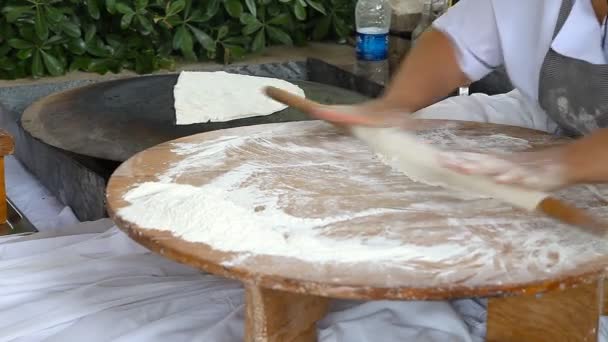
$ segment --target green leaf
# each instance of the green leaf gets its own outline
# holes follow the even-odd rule
[[[101,74],[105,74],[109,71],[110,65],[109,60],[105,59],[94,59],[89,62],[88,67],[88,71],[95,72]]]
[[[285,13],[284,13],[277,16],[276,16],[267,22],[268,24],[277,26],[282,25],[287,25],[289,22],[290,18],[289,14]]]
[[[294,4],[293,8],[294,14],[298,20],[302,21],[306,19],[306,11],[305,9],[299,1],[295,1]]]
[[[63,13],[59,10],[49,5],[46,9],[47,17],[51,22],[55,23],[59,23],[65,17]]]
[[[321,40],[327,37],[328,36],[331,22],[331,17],[329,16],[324,16],[317,22],[314,28],[312,36],[313,40]]]
[[[12,23],[26,14],[33,13],[32,7],[30,6],[7,6],[3,8],[2,7],[2,12],[6,18],[7,22]]]
[[[266,28],[268,33],[268,35],[273,41],[281,43],[287,45],[293,45],[293,42],[290,36],[284,31],[275,27],[271,26],[267,26]]]
[[[114,14],[116,11],[116,0],[105,0],[106,10],[109,12],[107,13]]]
[[[90,24],[86,27],[85,32],[85,42],[89,42],[95,37],[96,33],[96,27],[94,24]]]
[[[0,57],[5,56],[8,52],[12,50],[10,46],[7,44],[5,45],[0,45]]]
[[[208,0],[206,14],[205,16],[208,18],[212,18],[213,17],[218,13],[220,5],[220,0]]]
[[[86,1],[87,9],[89,14],[93,19],[97,20],[100,18],[100,14],[99,7],[97,1],[98,0],[88,0]]]
[[[108,57],[112,54],[109,48],[107,48],[99,38],[95,38],[90,41],[86,43],[86,51],[90,54],[96,57]]]
[[[17,38],[13,38],[8,40],[8,44],[13,48],[18,49],[25,49],[34,47],[34,44],[30,42],[26,41],[22,39]]]
[[[44,67],[42,61],[41,53],[38,49],[34,51],[31,69],[32,76],[37,77],[41,77],[44,73]]]
[[[253,52],[257,52],[262,50],[266,45],[265,33],[265,29],[260,29],[253,40],[251,48]]]
[[[246,5],[250,13],[255,17],[257,16],[257,10],[255,2],[255,0],[245,0]]]
[[[55,35],[43,43],[44,48],[45,47],[49,47],[54,44],[59,43],[66,40],[65,38],[59,35]]]
[[[224,39],[222,42],[225,44],[238,45],[244,46],[248,45],[251,40],[250,37],[242,36],[233,36],[235,37],[231,37]]]
[[[136,73],[141,74],[152,72],[155,68],[156,63],[156,59],[155,56],[149,53],[144,53],[137,55],[135,59],[135,69]]]
[[[42,40],[46,40],[48,37],[49,32],[48,27],[48,25],[46,17],[43,12],[42,8],[38,7],[36,10],[35,29],[37,37]]]
[[[78,39],[73,39],[69,41],[67,45],[67,49],[71,52],[76,55],[81,55],[85,53],[86,51],[86,46],[85,41],[81,38],[76,38]]]
[[[178,0],[170,3],[168,7],[166,15],[169,16],[175,15],[179,13],[184,9],[186,5],[185,0]]]
[[[138,12],[139,12],[146,9],[148,5],[148,0],[136,0],[135,3],[135,7],[137,11]]]
[[[119,2],[115,4],[115,10],[122,14],[134,14],[134,10],[132,8],[125,4],[121,2]]]
[[[224,6],[229,15],[234,18],[239,18],[243,11],[243,7],[240,1],[241,0],[224,0]]]
[[[282,7],[275,4],[273,4],[271,5],[266,7],[267,12],[270,17],[274,17],[280,15],[281,15]]]
[[[325,8],[322,3],[314,1],[315,0],[306,0],[307,3],[313,8],[317,11],[323,14],[323,15],[327,15]]]
[[[69,69],[69,71],[73,71],[80,70],[87,71],[89,70],[89,66],[91,62],[91,58],[89,57],[78,57],[74,59],[74,61],[70,64]]]
[[[23,60],[25,60],[31,58],[33,53],[33,48],[29,48],[20,50],[19,51],[16,55],[18,59]]]
[[[244,48],[240,46],[236,46],[225,44],[224,47],[224,63],[229,63],[233,60],[242,58],[246,53],[247,52]]]
[[[184,25],[178,27],[175,34],[173,41],[173,45],[174,49],[179,50],[183,53],[185,57],[191,59],[195,57],[193,51],[193,41],[191,35]]]
[[[259,22],[259,21],[256,17],[251,14],[247,13],[242,13],[240,17],[240,22],[245,25],[247,25],[251,24],[255,22]]]
[[[333,19],[334,25],[334,29],[339,38],[343,38],[347,37],[350,33],[350,31],[351,31],[346,23],[341,18],[337,17]]]
[[[29,26],[23,26],[19,28],[19,33],[23,39],[33,42],[37,39],[35,31],[32,27],[28,25]]]
[[[153,27],[152,23],[144,16],[142,15],[138,15],[137,17],[138,21],[141,26],[143,30],[139,31],[144,35],[148,35],[154,30]]]
[[[257,31],[264,26],[263,25],[261,22],[257,21],[245,26],[242,30],[242,33],[245,35],[249,35]]]
[[[40,50],[44,64],[51,75],[56,76],[62,75],[65,71],[64,67],[56,57],[48,53],[43,50]]]
[[[209,51],[217,49],[216,48],[216,43],[208,34],[201,30],[191,25],[188,25],[196,40],[203,46],[205,50]]]
[[[61,23],[62,31],[65,33],[69,36],[73,38],[77,38],[81,36],[81,32],[79,26],[69,21],[64,21]]]
[[[127,29],[130,25],[135,15],[135,13],[130,13],[123,15],[123,16],[121,20],[121,25],[120,25],[122,29]]]
[[[229,30],[228,26],[224,25],[219,28],[217,37],[219,41],[220,40],[222,39],[225,37],[226,37],[229,32]]]

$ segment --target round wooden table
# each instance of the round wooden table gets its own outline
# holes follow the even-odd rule
[[[591,341],[597,334],[603,276],[608,260],[608,241],[534,213],[518,210],[496,200],[453,191],[415,181],[383,164],[364,144],[318,120],[242,127],[199,134],[161,144],[133,156],[116,170],[109,183],[107,194],[109,212],[117,224],[139,243],[167,257],[218,275],[239,280],[246,285],[247,305],[246,340],[251,341],[315,341],[314,323],[325,314],[329,298],[419,300],[439,300],[463,297],[489,297],[487,341]],[[506,151],[527,150],[565,143],[558,138],[523,128],[478,123],[429,120],[416,132],[419,138],[444,147],[463,150]],[[196,208],[208,213],[182,222],[190,228],[217,232],[177,236],[169,231],[185,227],[166,227],[167,217],[150,208],[145,220],[133,216],[133,205],[123,197],[144,182],[195,186],[202,196],[164,204],[163,195],[147,198],[181,215],[182,208]],[[557,196],[604,219],[608,217],[605,199],[608,187],[582,186],[562,191]],[[240,207],[236,218],[221,210],[223,203]],[[216,233],[225,226],[225,238]]]

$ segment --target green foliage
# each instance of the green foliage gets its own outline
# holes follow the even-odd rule
[[[272,44],[303,45],[309,40],[340,39],[349,35],[353,27],[354,0],[0,0],[0,78],[9,79],[31,76],[60,75],[68,71],[80,70],[100,73],[119,72],[124,69],[134,70],[139,73],[146,73],[163,68],[173,68],[175,55],[190,60],[216,60],[226,63],[241,58],[249,52],[258,52]]]

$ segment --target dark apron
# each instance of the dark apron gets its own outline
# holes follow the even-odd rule
[[[598,128],[608,127],[608,64],[599,65],[561,55],[550,47],[540,71],[539,94],[539,104],[552,119],[559,125],[561,134],[575,137],[587,134]],[[563,0],[553,36],[553,40],[562,28],[573,7],[573,0]]]

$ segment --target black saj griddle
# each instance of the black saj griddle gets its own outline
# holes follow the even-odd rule
[[[26,109],[21,119],[22,125],[32,136],[52,146],[81,155],[108,160],[122,162],[138,152],[167,141],[197,133],[234,127],[269,123],[308,120],[306,115],[296,110],[289,108],[270,115],[239,119],[225,122],[203,123],[188,125],[175,125],[175,116],[173,88],[177,81],[179,74],[143,76],[102,82],[50,95],[35,102]],[[309,99],[326,104],[350,104],[363,101],[367,98],[359,93],[328,85],[308,81],[295,80],[289,81],[301,87]]]

